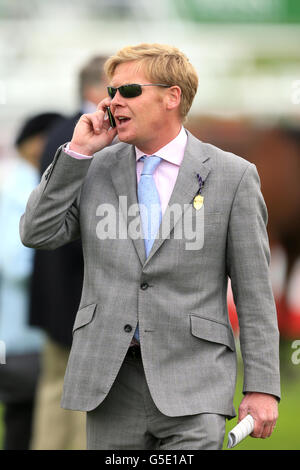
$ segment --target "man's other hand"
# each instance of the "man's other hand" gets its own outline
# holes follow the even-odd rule
[[[238,419],[239,417],[239,422],[250,413],[254,420],[254,429],[251,436],[257,438],[265,438],[270,437],[275,427],[278,416],[278,404],[276,399],[273,395],[256,392],[247,392],[240,405]]]

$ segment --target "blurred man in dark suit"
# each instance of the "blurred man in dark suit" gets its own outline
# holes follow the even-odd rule
[[[43,328],[47,334],[47,339],[44,351],[42,373],[38,389],[34,428],[33,449],[85,449],[85,417],[83,413],[73,413],[61,409],[60,404],[64,374],[72,341],[72,328],[80,299],[83,279],[83,260],[81,242],[75,241],[55,251],[37,251],[35,255],[34,273],[32,278],[30,320],[31,324]],[[80,108],[73,116],[64,119],[55,127],[50,135],[42,157],[40,170],[42,174],[51,163],[56,150],[59,146],[71,139],[75,125],[82,114],[95,111],[98,103],[107,95],[106,88],[106,78],[102,71],[106,57],[96,55],[81,70],[79,74],[79,86]]]

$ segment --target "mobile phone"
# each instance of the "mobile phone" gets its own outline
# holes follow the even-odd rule
[[[109,107],[107,107],[107,112],[111,127],[113,128],[116,127],[116,123],[114,118],[111,112]]]

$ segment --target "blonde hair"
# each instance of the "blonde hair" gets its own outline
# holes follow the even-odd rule
[[[113,77],[116,67],[122,63],[134,61],[137,62],[137,67],[141,66],[148,80],[154,83],[160,83],[172,86],[179,86],[181,90],[180,114],[182,119],[185,119],[189,111],[198,87],[198,77],[194,68],[187,58],[180,50],[173,46],[158,44],[148,44],[144,43],[134,46],[127,46],[108,59],[104,65],[104,70],[109,80]]]

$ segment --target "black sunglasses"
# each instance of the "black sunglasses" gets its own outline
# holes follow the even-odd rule
[[[153,86],[170,87],[170,85],[162,84],[128,84],[118,87],[114,87],[108,86],[107,88],[108,94],[111,99],[113,99],[119,89],[120,94],[125,98],[133,98],[138,96],[142,94],[142,87],[145,86]]]

